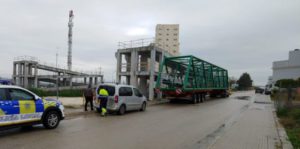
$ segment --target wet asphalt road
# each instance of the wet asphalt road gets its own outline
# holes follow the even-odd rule
[[[239,100],[235,96],[254,96],[254,92],[237,92],[229,98],[208,100],[203,103],[193,105],[186,102],[169,103],[148,107],[146,112],[130,112],[123,116],[113,115],[106,117],[100,117],[97,113],[93,113],[75,118],[62,121],[56,130],[47,130],[40,126],[36,126],[30,130],[13,129],[0,132],[0,149],[39,149],[44,148],[67,149],[91,149],[95,148],[112,149],[116,149],[120,148],[125,149],[168,149],[195,148],[204,147],[211,142],[208,137],[235,115],[241,111],[245,105],[249,104],[250,100]]]

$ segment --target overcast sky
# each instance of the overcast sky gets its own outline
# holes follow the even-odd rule
[[[0,11],[0,77],[12,77],[12,64],[14,57],[26,55],[37,57],[40,61],[55,64],[55,56],[58,52],[59,66],[66,66],[67,60],[67,51],[68,13],[72,8],[74,12],[73,45],[73,68],[79,70],[95,70],[100,66],[104,72],[105,80],[111,81],[116,69],[116,60],[114,54],[118,47],[118,42],[144,38],[154,37],[156,24],[180,24],[180,51],[182,55],[192,54],[203,59],[228,69],[229,75],[238,78],[244,72],[249,72],[255,84],[264,85],[267,81],[268,76],[272,75],[272,61],[288,59],[288,51],[300,47],[300,0],[294,0],[186,0],[182,1],[166,0],[111,0],[107,1],[95,0],[21,0],[1,0]]]

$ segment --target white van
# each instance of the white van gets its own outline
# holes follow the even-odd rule
[[[147,100],[145,96],[143,96],[139,90],[133,86],[129,85],[113,84],[109,84],[105,83],[99,85],[96,90],[96,97],[97,97],[94,103],[94,105],[99,113],[100,111],[100,100],[98,99],[100,95],[99,94],[100,89],[105,89],[107,90],[109,94],[107,104],[107,110],[111,112],[117,112],[121,115],[122,115],[127,111],[136,110],[145,111],[146,109],[147,104]]]

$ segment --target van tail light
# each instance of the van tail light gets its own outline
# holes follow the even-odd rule
[[[118,103],[118,98],[117,94],[114,98],[114,102],[117,103]]]

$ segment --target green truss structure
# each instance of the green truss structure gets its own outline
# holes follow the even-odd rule
[[[174,91],[179,88],[183,91],[190,91],[213,90],[224,90],[228,89],[228,71],[225,69],[213,64],[198,58],[191,55],[186,56],[168,57],[164,57],[163,61],[160,65],[158,76],[156,84],[156,88],[162,91]]]

